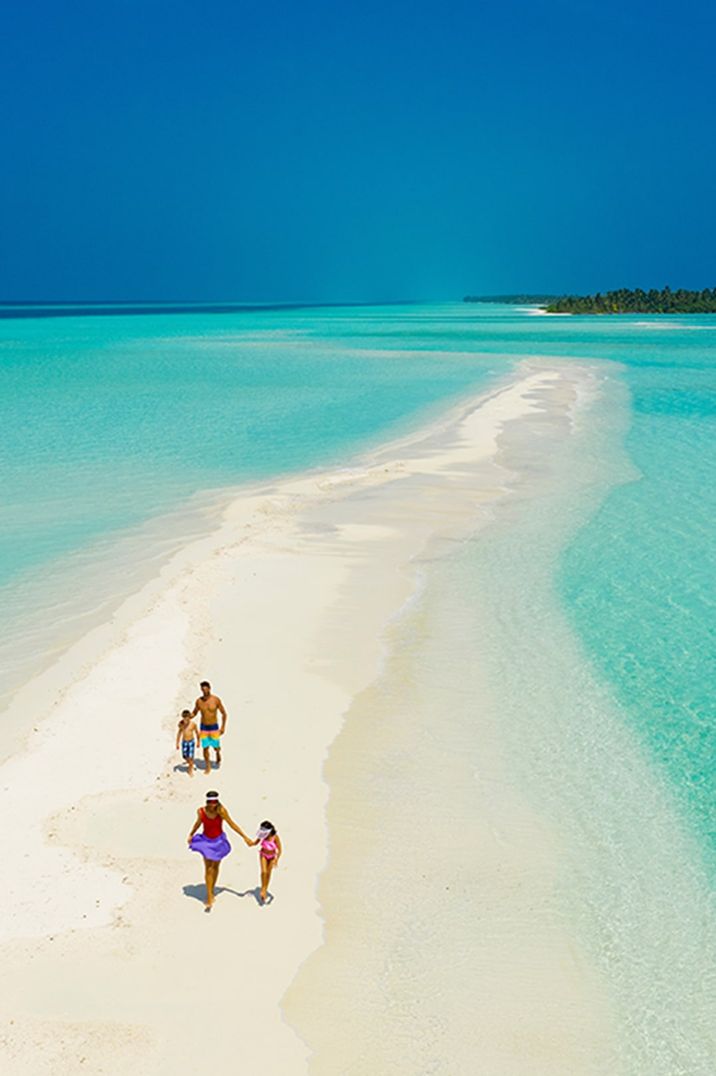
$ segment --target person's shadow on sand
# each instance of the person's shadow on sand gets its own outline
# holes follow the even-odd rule
[[[195,761],[195,773],[200,772],[207,775],[207,772],[211,772],[219,770],[221,768],[214,762],[211,763],[211,771],[207,771],[207,767],[205,762],[202,758]],[[187,763],[178,763],[173,766],[173,772],[178,773],[179,772],[187,774],[189,772]]]
[[[241,892],[237,891],[226,886],[218,886],[214,889],[216,898],[223,893],[228,893],[240,898],[253,897],[257,904],[261,905],[260,896],[260,886]],[[203,884],[189,884],[182,887],[185,896],[198,900],[203,904],[206,897],[206,886]],[[271,903],[274,898],[269,892],[266,904]]]

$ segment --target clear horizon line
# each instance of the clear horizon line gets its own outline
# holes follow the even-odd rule
[[[106,314],[143,315],[169,313],[228,313],[354,307],[409,305],[434,302],[461,302],[461,300],[430,300],[401,299],[395,300],[351,301],[272,301],[259,302],[218,300],[0,300],[0,321],[36,317],[43,318]]]
[[[192,305],[273,306],[300,306],[375,305],[384,305],[425,302],[452,301],[448,298],[436,299],[418,299],[410,298],[363,300],[352,299],[340,300],[302,299],[284,300],[244,300],[219,298],[205,299],[183,298],[162,299],[158,298],[152,299],[76,299],[46,298],[44,299],[0,299],[0,306],[26,306],[77,305],[86,306],[119,305],[175,305],[179,304]]]

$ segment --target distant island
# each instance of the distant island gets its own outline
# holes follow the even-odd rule
[[[682,289],[673,290],[667,286],[660,290],[622,289],[586,296],[566,296],[550,300],[545,309],[550,313],[604,314],[635,313],[716,313],[716,288],[694,291]]]
[[[598,314],[643,313],[651,314],[674,313],[716,313],[716,288],[708,288],[697,291],[682,289],[673,290],[667,286],[660,290],[621,289],[585,296],[546,296],[528,295],[496,296],[466,296],[464,302],[529,303],[543,305],[548,313]]]

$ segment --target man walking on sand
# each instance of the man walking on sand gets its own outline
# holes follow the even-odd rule
[[[220,737],[224,735],[227,719],[227,714],[220,698],[211,693],[211,684],[207,681],[201,681],[200,686],[202,694],[196,700],[192,716],[200,715],[200,727],[201,745],[205,762],[204,773],[211,773],[210,748],[215,750],[215,764],[218,769],[221,763],[221,746]],[[221,726],[219,728],[218,715],[221,714]]]

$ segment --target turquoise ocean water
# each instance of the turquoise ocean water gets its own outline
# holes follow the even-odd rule
[[[573,447],[525,505],[443,568],[443,595],[454,591],[455,633],[446,651],[492,642],[485,655],[511,728],[529,732],[530,780],[569,848],[580,844],[568,881],[573,907],[618,998],[625,1044],[619,1070],[644,1076],[710,1076],[716,1055],[705,1033],[714,995],[708,963],[714,887],[702,881],[716,878],[716,724],[711,692],[716,663],[716,579],[713,546],[716,488],[716,317],[547,318],[504,306],[447,304],[383,307],[179,312],[0,319],[0,403],[4,432],[0,454],[0,668],[4,694],[107,609],[178,543],[211,525],[220,497],[212,492],[312,467],[346,464],[358,452],[421,423],[466,394],[482,390],[527,355],[599,362],[611,386]],[[654,780],[640,781],[642,756]],[[480,617],[503,626],[490,634]],[[659,812],[667,801],[677,823]]]
[[[593,660],[616,693],[637,730],[671,780],[716,872],[716,713],[712,687],[716,670],[716,557],[714,553],[714,523],[716,519],[716,317],[516,318],[488,329],[485,350],[596,359],[615,364],[611,374],[629,390],[624,447],[634,472],[626,483],[620,474],[604,503],[567,544],[559,560],[558,583],[566,614]],[[615,422],[615,438],[622,439],[622,424]]]
[[[716,727],[710,693],[716,652],[716,577],[713,549],[716,484],[716,317],[543,318],[501,305],[433,305],[266,310],[0,319],[0,417],[4,433],[0,455],[0,654],[4,656],[1,681],[8,684],[29,655],[17,647],[42,651],[41,622],[67,617],[68,627],[86,606],[99,602],[100,580],[84,585],[95,554],[105,566],[118,537],[127,541],[127,562],[140,560],[152,543],[130,541],[137,527],[169,512],[178,538],[190,529],[190,514],[181,517],[193,494],[279,474],[345,461],[362,448],[426,419],[435,409],[509,371],[511,356],[546,355],[604,360],[629,389],[630,409],[626,448],[639,480],[618,485],[562,554],[559,585],[572,623],[683,797],[716,861]]]
[[[46,658],[105,615],[173,545],[211,525],[213,499],[205,492],[351,459],[358,451],[425,419],[435,407],[480,387],[510,364],[474,353],[474,332],[456,332],[459,316],[419,307],[230,310],[131,314],[104,307],[102,315],[75,317],[66,305],[30,318],[28,308],[5,309],[0,324],[0,419],[4,432],[0,454],[0,702]]]

